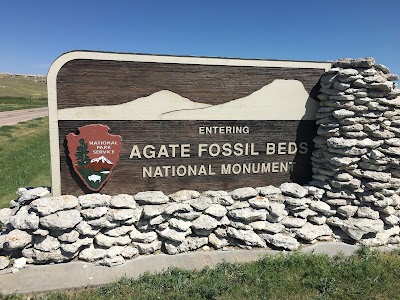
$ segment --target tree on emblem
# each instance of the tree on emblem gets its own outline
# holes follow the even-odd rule
[[[79,140],[79,145],[76,150],[76,154],[75,155],[78,166],[79,164],[79,169],[83,168],[86,165],[90,163],[90,159],[87,154],[89,153],[88,148],[88,144],[86,143],[85,142],[83,138]]]

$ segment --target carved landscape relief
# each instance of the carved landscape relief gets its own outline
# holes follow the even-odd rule
[[[311,98],[300,81],[296,80],[288,80],[278,79],[247,96],[229,101],[223,104],[213,105],[196,102],[184,97],[172,91],[162,90],[154,93],[146,97],[142,97],[122,104],[112,105],[90,106],[60,109],[57,116],[61,120],[172,120],[314,120],[319,106],[318,102]]]

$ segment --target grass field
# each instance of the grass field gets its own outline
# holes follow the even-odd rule
[[[14,126],[0,126],[0,208],[7,207],[10,200],[16,198],[16,191],[19,187],[36,186],[50,186],[50,161],[49,146],[48,117],[20,123]]]
[[[47,100],[46,98],[40,99],[28,99],[20,97],[0,97],[0,112],[7,111],[24,109],[33,108],[43,107],[47,106]]]
[[[19,97],[29,99],[29,98],[36,99],[40,99],[47,98],[47,90],[46,81],[44,76],[36,77],[31,76],[15,75],[0,73],[0,97]]]
[[[67,291],[25,295],[17,295],[3,296],[3,300],[36,299],[46,299],[50,300],[73,299],[87,300],[102,299],[175,299],[188,299],[192,300],[203,299],[239,300],[264,299],[288,299],[293,300],[316,299],[336,299],[340,300],[353,299],[377,299],[381,300],[390,299],[400,299],[400,252],[382,253],[363,248],[351,257],[338,256],[333,258],[324,255],[292,253],[286,256],[282,254],[267,256],[256,262],[231,264],[223,263],[214,268],[206,268],[200,271],[187,271],[179,269],[170,269],[165,272],[152,275],[146,274],[137,279],[125,278],[111,284],[95,288],[84,288]]]
[[[15,75],[0,73],[0,112],[14,110],[47,106],[47,93],[46,78],[43,76],[33,76]]]

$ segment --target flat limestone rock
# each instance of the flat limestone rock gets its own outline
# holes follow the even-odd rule
[[[60,247],[63,252],[69,253],[73,255],[76,255],[81,247],[91,245],[93,242],[93,238],[90,238],[89,237],[85,238],[79,239],[73,243],[65,244],[61,244],[61,247]]]
[[[332,65],[333,67],[338,68],[361,68],[361,67],[365,68],[369,68],[375,65],[375,59],[371,57],[367,57],[369,58],[361,58],[357,59],[347,58],[343,58],[335,61]]]
[[[86,261],[91,262],[101,259],[105,257],[107,253],[107,249],[99,248],[95,248],[92,244],[90,247],[83,250],[79,253],[79,259],[82,260]]]
[[[10,261],[8,257],[4,256],[0,256],[0,270],[2,270],[8,267],[10,263]]]
[[[325,224],[323,225],[315,225],[308,223],[307,222],[304,226],[297,231],[297,236],[304,240],[308,242],[310,242],[322,236],[329,236],[333,233],[329,226]]]
[[[286,217],[281,221],[282,225],[283,225],[288,228],[300,228],[306,224],[307,222],[307,220],[306,219],[290,217]]]
[[[376,220],[380,218],[379,211],[376,211],[369,207],[359,207],[357,211],[357,216],[361,218],[366,218],[374,220]]]
[[[293,215],[296,217],[300,217],[301,218],[306,219],[313,216],[317,216],[318,214],[318,213],[312,210],[307,208],[307,209],[304,210],[299,212],[295,212]]]
[[[213,204],[220,204],[226,206],[232,205],[234,202],[234,201],[228,192],[219,190],[215,191],[207,191],[202,194],[206,197],[212,198],[211,199]]]
[[[17,194],[18,192],[19,197],[18,199],[18,203],[23,203],[23,202],[39,198],[44,197],[45,197],[50,194],[49,190],[47,188],[43,187],[39,187],[31,189],[22,188],[18,189]]]
[[[9,221],[14,212],[11,208],[2,208],[4,209],[0,209],[0,223],[5,224],[9,223]]]
[[[208,238],[206,237],[188,237],[180,243],[171,241],[167,241],[166,240],[165,245],[167,252],[171,255],[189,251],[196,250],[208,244]]]
[[[253,229],[253,230],[266,232],[273,233],[279,233],[285,230],[285,226],[279,223],[271,223],[267,221],[256,221],[249,224]]]
[[[53,235],[57,237],[59,241],[68,243],[72,243],[76,242],[79,238],[79,232],[75,230],[70,230],[72,231],[63,232],[65,231],[57,231],[52,233]]]
[[[227,210],[224,205],[218,204],[213,204],[211,205],[203,212],[214,217],[221,218],[227,214]]]
[[[208,238],[209,243],[213,246],[215,247],[213,248],[219,249],[225,247],[229,245],[229,243],[228,239],[224,237],[219,236],[215,235],[217,234],[211,233]]]
[[[316,225],[322,225],[326,223],[327,218],[324,216],[318,215],[316,216],[310,216],[308,219],[309,222]]]
[[[357,145],[359,141],[355,139],[347,139],[340,137],[332,137],[326,140],[328,147],[339,148],[349,148],[353,147]]]
[[[112,196],[110,200],[110,206],[116,208],[136,208],[137,205],[135,200],[133,196],[126,194],[117,194],[119,195]]]
[[[124,221],[132,218],[135,214],[136,210],[134,209],[123,208],[121,209],[108,209],[107,214],[107,219],[112,222],[115,221]]]
[[[29,207],[26,206],[22,206],[16,214],[9,219],[12,226],[17,229],[26,230],[35,230],[39,228],[39,218],[34,211],[29,212]]]
[[[124,249],[121,253],[122,257],[124,257],[126,259],[130,259],[139,254],[139,250],[136,248],[130,245],[129,245],[124,248]]]
[[[168,221],[169,225],[181,231],[185,231],[189,230],[189,229],[192,225],[193,224],[189,221],[187,221],[175,218],[173,218]]]
[[[116,256],[111,258],[107,257],[104,258],[96,262],[96,265],[98,265],[110,267],[121,265],[125,263],[125,260],[123,256],[119,255]]]
[[[124,226],[120,226],[115,228],[107,229],[103,231],[104,233],[105,234],[112,237],[118,237],[124,235],[129,234],[131,231],[136,229],[134,225],[128,225]]]
[[[251,187],[243,187],[245,188],[240,188],[233,190],[230,194],[232,198],[232,199],[237,200],[248,200],[246,199],[252,198],[258,195],[258,191]]]
[[[81,211],[81,215],[85,218],[92,219],[99,218],[103,216],[107,213],[108,209],[108,207],[96,207],[94,208],[82,209]]]
[[[248,200],[248,202],[250,205],[250,207],[257,209],[265,209],[269,208],[270,204],[269,200],[265,197],[261,196],[257,196],[257,197],[252,198]]]
[[[143,211],[143,216],[146,218],[152,218],[160,215],[164,213],[165,209],[165,205],[145,205]]]
[[[186,201],[191,199],[195,199],[200,197],[200,193],[198,191],[190,190],[183,190],[179,191],[169,195],[169,197],[172,201],[177,202],[181,202]]]
[[[72,228],[82,221],[82,218],[79,211],[75,210],[70,210],[66,211],[59,211],[53,214],[40,218],[40,225],[46,228],[51,229],[60,230],[64,230]]]
[[[334,215],[335,213],[335,211],[331,209],[330,205],[322,201],[311,201],[310,206],[309,204],[310,209],[328,216]]]
[[[268,214],[267,218],[269,217],[273,219],[274,220],[268,220],[275,223],[279,221],[288,215],[288,210],[287,212],[285,204],[279,202],[271,201],[270,204],[268,211],[269,211],[269,216]]]
[[[137,193],[134,197],[134,199],[142,204],[163,204],[168,203],[169,199],[163,192],[159,191],[148,191],[146,192],[141,192]]]
[[[127,245],[131,243],[131,240],[129,236],[127,235],[116,237],[110,237],[104,234],[100,233],[99,233],[95,236],[95,240],[97,244],[97,245],[109,248],[112,246],[116,245],[123,246]]]
[[[35,237],[34,248],[41,251],[48,252],[53,251],[59,249],[61,244],[60,243],[57,238],[55,238],[51,236],[46,236],[44,237],[40,236]]]
[[[36,211],[42,216],[46,216],[54,213],[58,211],[72,209],[76,208],[79,204],[78,198],[74,196],[70,195],[63,195],[58,197],[42,198],[32,201],[30,205],[31,208]]]
[[[308,190],[305,188],[296,183],[284,183],[280,185],[280,188],[283,194],[286,195],[294,197],[301,198],[305,197],[308,193]]]
[[[146,232],[141,232],[139,231],[135,228],[133,228],[130,233],[130,238],[131,238],[133,242],[145,243],[146,244],[151,243],[156,240],[158,236],[156,232],[152,231]]]
[[[251,209],[253,208],[241,208],[243,209],[238,209],[232,210],[228,212],[228,216],[237,220],[242,220],[250,222],[260,220],[266,220],[266,211]]]
[[[257,187],[256,190],[261,196],[267,196],[273,194],[280,194],[282,193],[280,189],[271,185],[263,187]]]
[[[186,237],[188,235],[191,233],[191,230],[183,231],[178,231],[167,227],[167,228],[161,231],[159,231],[159,235],[164,238],[173,241],[178,242],[182,242]]]
[[[150,254],[155,252],[161,249],[162,245],[162,242],[158,240],[154,240],[153,242],[149,243],[142,243],[134,242],[133,245],[136,246],[139,251],[140,254]]]
[[[300,244],[296,239],[288,235],[278,233],[276,234],[260,234],[261,238],[262,238],[269,244],[273,245],[273,246],[278,248],[282,248],[286,250],[291,250],[289,251],[295,250],[299,248]]]
[[[46,252],[35,249],[30,248],[28,249],[23,249],[26,250],[30,250],[26,253],[32,252],[28,254],[33,260],[36,263],[42,264],[45,263],[56,263],[65,262],[70,260],[74,257],[73,256],[63,252],[59,249],[50,252]],[[23,250],[23,254],[25,258],[25,254]]]
[[[353,117],[355,114],[356,113],[350,110],[342,109],[338,109],[340,110],[335,110],[332,115],[336,118],[339,119],[350,117]]]
[[[174,216],[185,220],[194,220],[198,218],[202,213],[201,212],[197,212],[194,211],[190,212],[184,212],[180,213],[180,212],[174,214]]]
[[[79,205],[80,203],[81,208],[89,208],[100,207],[109,206],[110,201],[112,196],[100,194],[85,194],[87,195],[82,195],[78,197]]]
[[[349,218],[355,215],[358,209],[358,206],[346,205],[345,206],[341,206],[337,208],[337,213],[340,215],[344,217]]]
[[[349,220],[340,226],[342,230],[346,232],[351,238],[357,241],[361,240],[363,236],[364,235],[370,233],[375,233],[382,232],[384,229],[384,225],[383,221],[379,219],[377,220],[373,220],[365,218],[350,218]]]
[[[192,199],[187,202],[190,206],[199,211],[203,211],[207,209],[208,207],[212,205],[212,200],[210,197],[202,196],[196,199]]]
[[[6,235],[4,243],[5,248],[9,250],[12,250],[21,249],[28,245],[32,242],[32,237],[28,232],[17,229],[14,229]]]
[[[244,242],[246,245],[258,247],[266,247],[266,245],[263,239],[259,236],[252,230],[239,230],[228,226],[227,230],[227,234],[232,237],[240,240]]]
[[[220,225],[220,222],[212,217],[207,215],[204,215],[204,214],[192,222],[193,228],[197,230],[204,230],[209,231],[214,229]]]
[[[189,204],[185,203],[178,203],[174,202],[166,205],[164,213],[171,215],[177,212],[189,212],[193,211],[192,207]]]
[[[378,232],[374,238],[364,239],[360,241],[361,244],[369,246],[381,246],[387,244],[389,240],[392,236],[398,236],[400,232],[400,230],[399,226],[392,226],[394,227],[388,229],[381,232]]]
[[[380,141],[372,140],[369,138],[365,138],[367,139],[360,140],[356,142],[357,147],[363,148],[365,147],[374,149],[378,147],[384,143],[384,141]]]

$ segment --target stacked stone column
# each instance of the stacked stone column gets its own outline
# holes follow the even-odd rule
[[[313,179],[309,184],[326,189],[324,200],[338,210],[338,215],[329,221],[330,225],[349,228],[348,218],[356,227],[358,223],[367,223],[376,228],[376,233],[391,229],[399,223],[400,195],[400,91],[394,82],[400,78],[396,75],[391,74],[388,68],[375,62],[373,58],[363,59],[342,59],[333,63],[333,68],[321,77],[320,101],[320,108],[317,114],[318,134],[314,140],[316,149],[313,153],[312,159],[313,171]],[[346,219],[345,226],[342,219]]]

